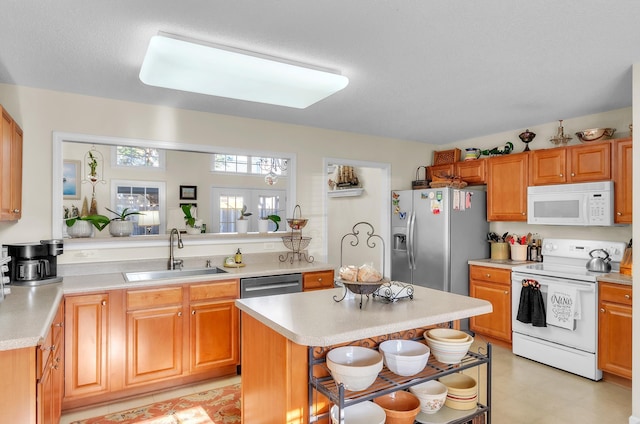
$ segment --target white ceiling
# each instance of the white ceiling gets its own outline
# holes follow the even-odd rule
[[[538,124],[631,106],[631,65],[640,61],[640,1],[630,0],[302,0],[3,0],[0,10],[0,82],[124,100],[439,144],[510,130],[520,131]],[[306,109],[299,110],[144,86],[137,76],[150,38],[159,31],[338,70],[351,80],[346,89]]]

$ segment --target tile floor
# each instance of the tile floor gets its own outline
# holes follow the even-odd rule
[[[631,390],[606,382],[596,382],[568,373],[513,355],[510,350],[493,345],[492,411],[492,424],[559,424],[578,423],[585,424],[614,423],[628,423],[628,419],[631,414]],[[220,387],[240,381],[240,377],[231,377],[171,391],[83,411],[63,415],[61,424],[68,424],[76,420],[102,415],[123,410],[212,388]],[[468,370],[472,375],[480,373],[477,377],[482,378],[482,371]]]

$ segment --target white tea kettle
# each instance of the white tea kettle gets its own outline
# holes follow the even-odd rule
[[[606,251],[602,249],[595,249],[589,252],[591,259],[587,262],[586,267],[588,271],[599,272],[611,272],[611,265],[610,263],[611,259]],[[595,256],[594,255],[595,252],[600,252],[604,253],[605,257]]]

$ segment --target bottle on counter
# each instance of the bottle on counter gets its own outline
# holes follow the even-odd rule
[[[236,253],[235,256],[235,263],[238,264],[242,263],[242,254],[239,248],[238,248]]]

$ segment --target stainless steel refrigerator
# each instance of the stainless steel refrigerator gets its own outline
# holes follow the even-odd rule
[[[482,190],[442,188],[392,191],[391,236],[392,245],[391,262],[391,279],[397,281],[418,285],[464,295],[469,295],[468,260],[486,258],[490,257],[490,246],[486,238],[489,231],[489,224],[486,219],[486,192]]]

